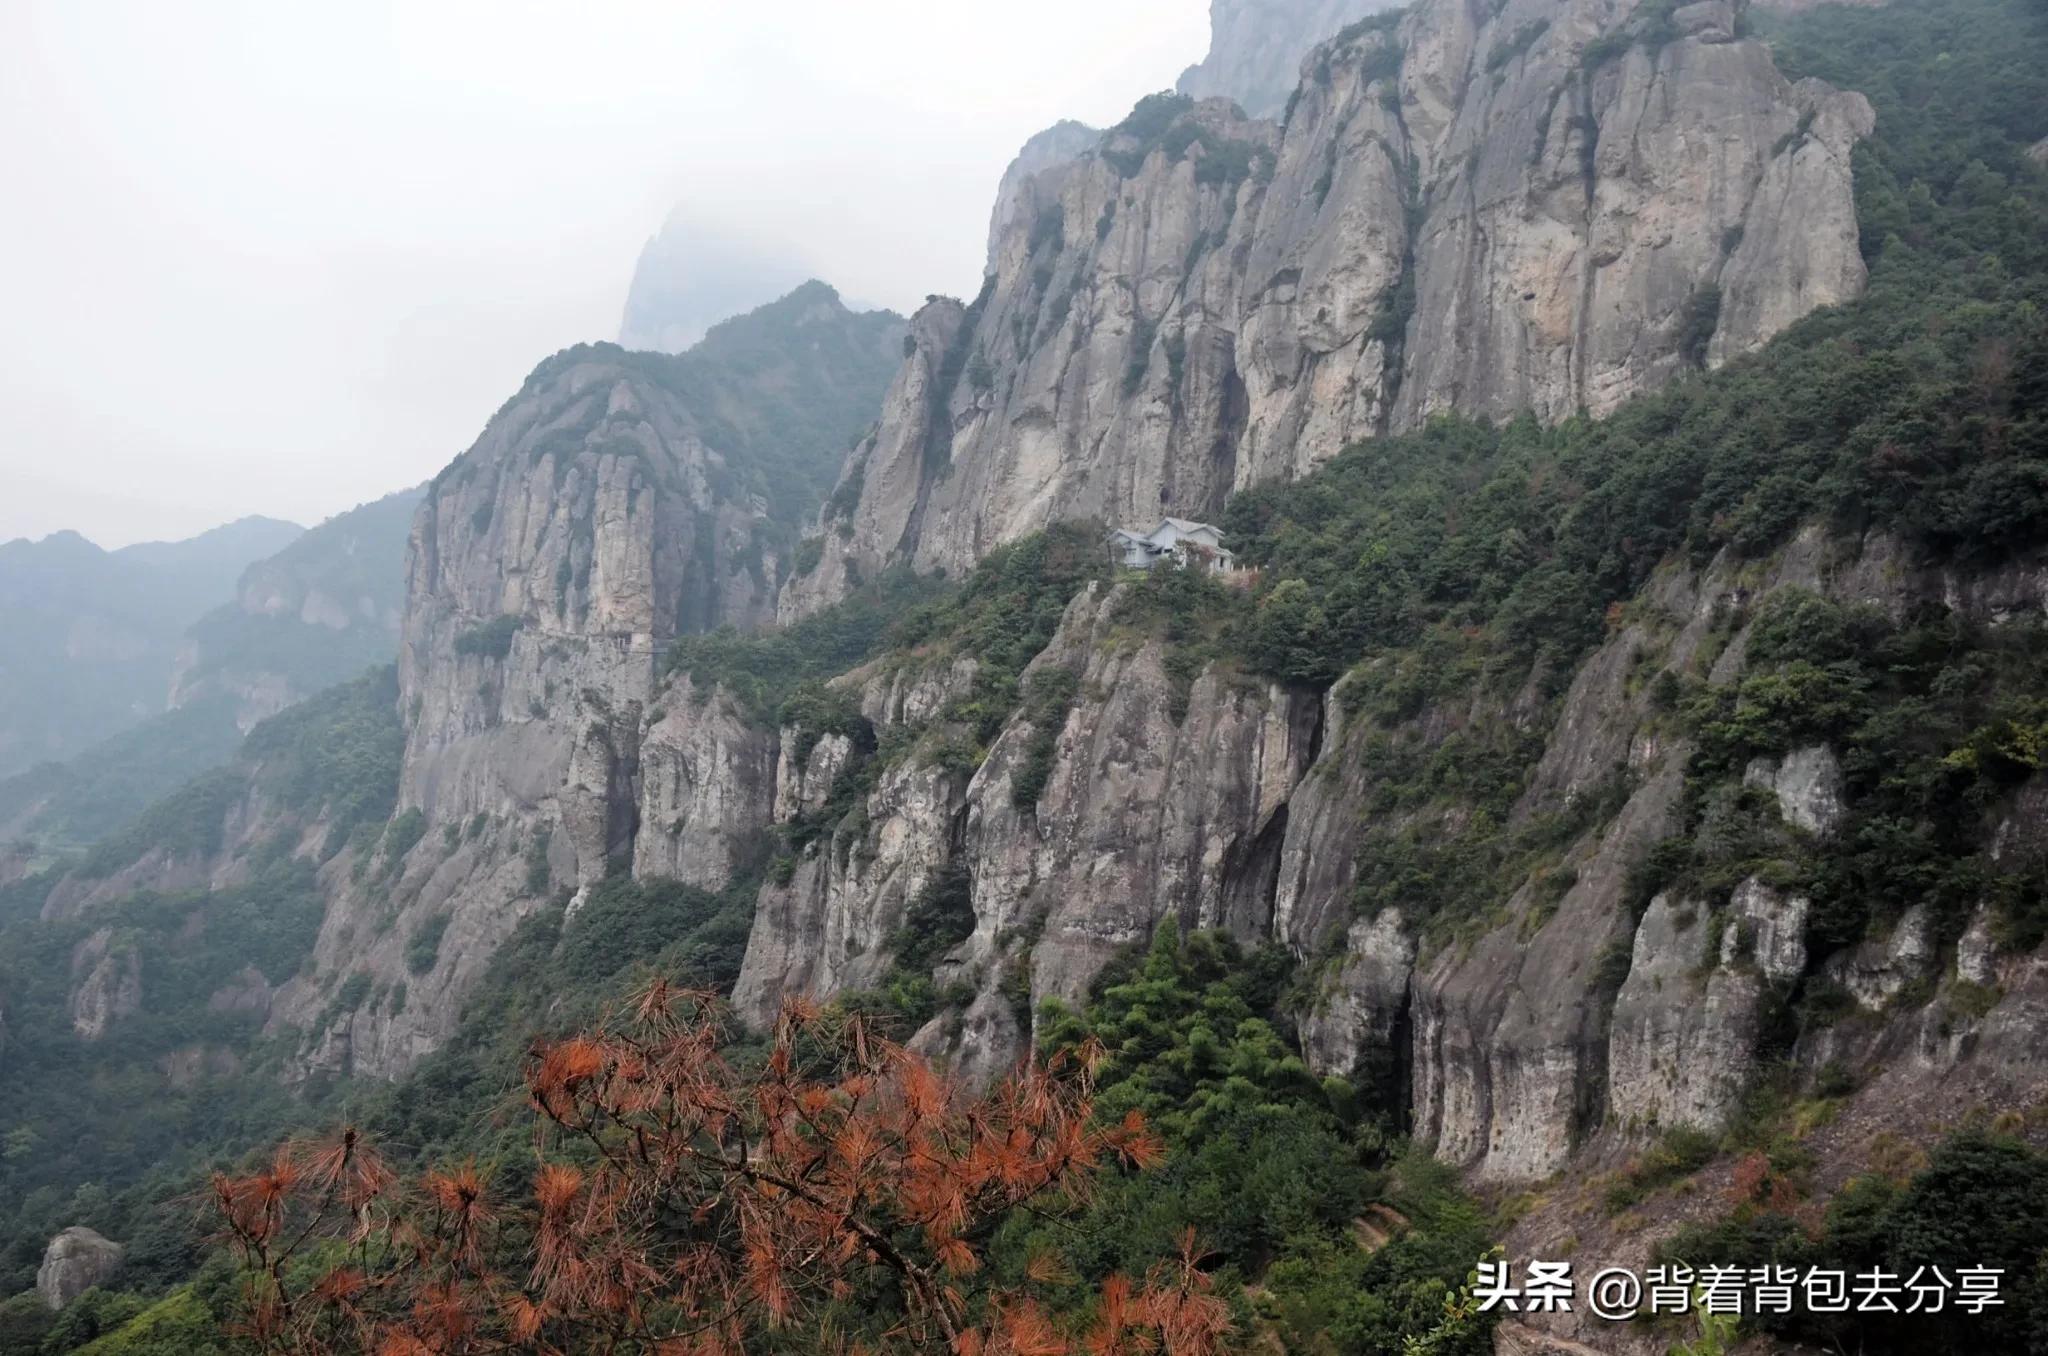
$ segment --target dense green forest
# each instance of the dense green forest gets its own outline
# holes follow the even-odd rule
[[[1421,710],[1540,678],[1549,703],[1661,564],[1764,558],[1804,524],[1890,532],[1926,558],[1975,568],[2039,547],[2048,501],[2048,175],[2026,155],[2048,107],[2048,19],[2027,0],[1935,0],[1755,17],[1788,76],[1815,75],[1870,96],[1880,120],[1855,169],[1869,292],[1854,304],[1808,317],[1760,353],[1683,379],[1599,422],[1482,424],[1454,419],[1354,448],[1306,479],[1238,495],[1224,519],[1235,551],[1263,573],[1250,595],[1167,570],[1129,589],[1133,621],[1160,628],[1183,675],[1217,662],[1317,690],[1338,682],[1393,772],[1381,811],[1452,802],[1477,808],[1456,830],[1376,833],[1361,843],[1359,910],[1397,901],[1445,935],[1483,914],[1581,823],[1506,826],[1542,742],[1505,727],[1419,751],[1401,733]],[[327,1086],[295,1101],[266,1076],[266,1046],[204,996],[246,963],[278,982],[301,963],[319,919],[310,866],[271,844],[253,848],[245,883],[199,897],[137,897],[80,923],[39,921],[48,876],[0,890],[0,981],[9,1024],[0,1052],[0,1293],[26,1288],[47,1237],[68,1223],[94,1224],[131,1247],[117,1286],[54,1319],[19,1299],[0,1304],[0,1353],[121,1352],[190,1351],[228,1300],[218,1262],[204,1264],[189,1197],[200,1164],[236,1159],[296,1126],[347,1115],[411,1163],[473,1157],[516,1181],[527,1139],[517,1068],[530,1038],[586,1024],[653,970],[719,990],[737,973],[758,877],[714,895],[663,882],[608,881],[569,919],[565,897],[529,917],[497,954],[454,1039],[392,1087]],[[1489,1351],[1484,1322],[1445,1325],[1445,1304],[1508,1222],[1402,1139],[1401,1111],[1380,1089],[1311,1077],[1290,1035],[1306,977],[1282,955],[1167,931],[1106,969],[1081,1007],[1042,1014],[1048,1047],[1103,1043],[1102,1110],[1142,1110],[1167,1138],[1164,1165],[1111,1180],[1077,1219],[1012,1218],[989,1243],[998,1282],[1047,1265],[1077,1306],[1114,1270],[1141,1271],[1194,1227],[1240,1323],[1268,1325],[1289,1349],[1352,1353]],[[1810,892],[1816,946],[1838,945],[1922,899],[1951,939],[1976,899],[1995,900],[2009,948],[2048,938],[2048,890],[2039,878],[1988,870],[1978,837],[1983,810],[2040,769],[2048,743],[2048,638],[2029,625],[1982,633],[1945,616],[1886,618],[1788,590],[1760,609],[1744,679],[1721,689],[1672,673],[1658,701],[1696,750],[1687,772],[1686,829],[1635,884],[1715,896],[1762,870]],[[947,713],[966,741],[935,753],[971,767],[1012,712],[1072,697],[1020,679],[1078,586],[1108,572],[1090,527],[1067,525],[996,551],[964,582],[879,578],[846,604],[781,632],[696,636],[677,643],[670,668],[725,685],[754,717],[820,731],[854,718],[822,680],[872,658],[951,650],[983,661],[974,693]],[[1665,1245],[1672,1257],[1865,1265],[1936,1249],[2011,1268],[2016,1289],[2042,1294],[2048,1156],[1981,1127],[1917,1161],[1851,1184],[1813,1228],[1767,1190]],[[230,772],[162,805],[95,848],[85,870],[106,876],[153,846],[216,847],[221,799],[259,776],[295,804],[330,806],[330,853],[381,833],[394,803],[398,751],[388,673],[258,728]],[[1835,848],[1777,832],[1740,790],[1748,757],[1821,738],[1841,748],[1851,811]],[[83,1043],[64,1009],[72,952],[101,928],[165,977],[113,1041]],[[2015,1304],[1989,1328],[1786,1321],[1778,1335],[1872,1351],[2038,1350],[2038,1304]],[[845,1000],[907,1029],[944,1001],[921,972],[960,919],[956,880],[920,900],[888,991]],[[1768,1172],[1797,1176],[1796,1152],[1749,1121],[1738,1134],[1676,1155],[1661,1184],[1723,1150],[1756,1153]],[[165,1093],[162,1060],[208,1044],[234,1048],[244,1073]],[[1809,984],[1785,1022],[1826,1022],[1835,996]],[[829,481],[809,463],[767,469],[819,498]]]
[[[282,834],[248,844],[231,887],[174,894],[143,893],[74,916],[40,917],[58,876],[51,871],[0,889],[0,989],[7,1021],[0,1065],[11,1094],[0,1108],[0,1291],[31,1286],[47,1238],[71,1224],[85,1224],[127,1242],[126,1283],[146,1292],[187,1276],[199,1257],[190,1208],[177,1201],[194,1187],[196,1170],[225,1149],[239,1150],[322,1113],[293,1101],[277,1077],[279,1055],[260,1035],[260,1018],[208,1003],[214,992],[246,981],[251,966],[272,986],[290,979],[310,954],[323,909],[313,861],[293,855],[297,838],[288,825]],[[115,872],[149,851],[212,855],[220,850],[225,808],[258,787],[279,806],[330,824],[329,857],[355,836],[381,832],[395,801],[400,744],[394,671],[388,667],[311,699],[251,731],[236,761],[171,796],[73,863],[83,882]],[[94,1040],[76,1029],[68,998],[89,963],[137,975],[140,1003]]]
[[[217,693],[160,714],[88,748],[64,763],[44,763],[0,782],[0,824],[27,825],[29,841],[39,861],[48,862],[67,851],[88,845],[122,826],[184,783],[196,769],[218,766],[232,758],[242,739],[232,696]]]

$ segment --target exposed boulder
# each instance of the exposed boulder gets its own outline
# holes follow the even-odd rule
[[[264,974],[254,966],[245,966],[230,981],[213,992],[208,999],[208,1009],[213,1012],[267,1016],[275,990]]]
[[[1826,745],[1798,749],[1779,759],[1760,757],[1750,761],[1744,773],[1744,784],[1773,792],[1784,819],[1807,832],[1824,836],[1834,833],[1844,811],[1842,775],[1838,760]]]
[[[131,946],[118,944],[111,929],[100,928],[76,947],[71,960],[72,974],[79,977],[70,998],[70,1015],[74,1031],[86,1040],[100,1040],[115,1021],[140,1011],[142,999],[141,954]]]
[[[1804,896],[1782,892],[1751,876],[1736,887],[1730,900],[1728,925],[1723,931],[1719,960],[1724,966],[1749,962],[1765,979],[1782,984],[1797,980],[1805,971],[1808,960],[1805,936],[1810,904]]]
[[[1997,947],[1992,928],[1992,913],[1989,907],[1980,905],[1973,915],[1969,926],[1958,940],[1956,948],[1955,967],[1957,977],[1966,982],[1987,987],[1998,982]]]
[[[45,1304],[53,1310],[61,1310],[86,1291],[107,1281],[118,1268],[124,1251],[123,1247],[85,1226],[70,1226],[51,1239],[37,1273],[36,1289]]]

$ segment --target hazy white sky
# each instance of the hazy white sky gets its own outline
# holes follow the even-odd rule
[[[1038,0],[1029,6],[899,0],[708,3],[704,0],[325,0],[191,0],[0,0],[0,540],[74,527],[104,545],[182,536],[251,512],[311,521],[430,476],[463,448],[537,360],[577,340],[613,339],[637,250],[678,201],[709,222],[787,243],[847,295],[909,310],[929,292],[971,293],[978,285],[994,183],[1023,139],[1061,116],[1107,124],[1204,52],[1205,0]]]

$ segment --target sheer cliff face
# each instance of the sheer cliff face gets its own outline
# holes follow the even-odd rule
[[[846,311],[829,288],[812,283],[775,305],[719,328],[693,352],[674,359],[602,347],[573,349],[544,363],[428,491],[412,524],[396,698],[405,738],[397,797],[400,816],[419,830],[396,855],[329,872],[329,903],[310,974],[290,983],[272,1005],[272,1019],[306,1031],[305,1069],[396,1074],[452,1031],[463,997],[517,921],[546,901],[623,869],[721,887],[767,823],[774,747],[718,694],[657,688],[662,653],[677,634],[767,619],[796,516],[814,506],[835,460],[869,419],[903,351],[900,319]],[[403,997],[337,1011],[336,983],[356,973]],[[430,969],[410,965],[406,942],[427,925],[441,941]]]
[[[680,630],[725,622],[748,625],[765,613],[777,560],[757,539],[767,526],[759,501],[725,498],[713,485],[727,470],[678,399],[628,364],[596,358],[567,362],[534,383],[493,421],[476,446],[440,477],[415,522],[399,681],[409,728],[401,801],[440,821],[590,795],[596,803],[562,807],[564,821],[575,824],[575,879],[596,879],[614,855],[631,850],[631,814],[609,809],[613,781],[632,776],[625,740],[652,692],[659,649]]]
[[[1027,687],[1057,669],[1074,675],[1078,698],[1056,729],[1041,729],[1024,713],[1009,720],[976,770],[943,760],[946,701],[971,689],[972,660],[905,658],[901,667],[850,676],[881,742],[896,748],[861,807],[799,854],[789,881],[765,886],[734,1004],[749,1020],[768,1021],[784,998],[803,993],[827,995],[873,983],[889,970],[891,941],[912,902],[947,868],[957,870],[972,901],[974,927],[941,967],[949,982],[964,980],[978,993],[967,1020],[993,1024],[970,1044],[949,1049],[939,1027],[924,1034],[925,1044],[997,1069],[1021,1051],[1026,1031],[1004,994],[1014,994],[1025,1013],[1049,996],[1079,1003],[1096,972],[1122,947],[1145,940],[1163,919],[1260,938],[1267,931],[1290,790],[1312,761],[1321,717],[1316,705],[1268,685],[1212,672],[1177,692],[1163,644],[1134,630],[1123,590],[1096,586],[1073,600],[1053,641],[1025,673]],[[801,768],[785,761],[777,813],[786,822],[804,814],[808,790],[829,785],[850,751],[818,740]],[[1051,770],[1035,801],[1019,797],[1017,779],[1048,739]]]
[[[817,501],[802,498],[805,477],[822,493],[827,467],[866,423],[901,352],[901,321],[885,314],[853,315],[822,284],[810,284],[777,304],[717,330],[693,352],[671,360],[604,349],[573,350],[542,365],[465,454],[436,479],[414,523],[399,674],[408,741],[399,801],[439,823],[475,814],[548,813],[568,834],[569,879],[586,884],[633,857],[640,718],[653,693],[659,655],[675,635],[729,624],[744,628],[770,617],[791,523]]]
[[[873,438],[854,452],[822,537],[823,563],[784,588],[782,615],[804,615],[892,560],[957,571],[1001,542],[1066,516],[1140,521],[1162,512],[1208,516],[1234,488],[1309,470],[1350,441],[1411,427],[1445,409],[1483,416],[1601,414],[1684,371],[1750,351],[1807,311],[1855,296],[1864,280],[1851,202],[1850,150],[1872,119],[1863,97],[1781,79],[1761,43],[1737,38],[1734,8],[1706,0],[1664,17],[1599,3],[1510,0],[1503,8],[1428,0],[1394,22],[1363,25],[1311,51],[1283,123],[1248,119],[1222,100],[1178,107],[1151,100],[1091,152],[1033,177],[997,245],[990,282],[972,307],[934,302]]]
[[[1187,69],[1176,83],[1177,92],[1198,99],[1220,97],[1234,100],[1252,117],[1279,118],[1296,86],[1302,57],[1313,47],[1370,14],[1394,7],[1388,0],[1210,0],[1211,49],[1202,62]]]
[[[988,247],[988,272],[994,272],[1000,246],[1021,213],[1029,210],[1033,200],[1031,182],[1040,174],[1065,167],[1095,146],[1103,135],[1102,131],[1073,120],[1064,120],[1030,137],[999,181],[995,205],[992,210]]]

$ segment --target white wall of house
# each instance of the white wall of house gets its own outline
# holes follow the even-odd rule
[[[1148,569],[1165,558],[1186,564],[1190,559],[1201,559],[1212,573],[1232,573],[1236,569],[1233,554],[1223,547],[1221,530],[1209,524],[1166,518],[1143,536],[1127,529],[1116,529],[1109,534],[1109,546],[1121,565],[1129,568]]]

